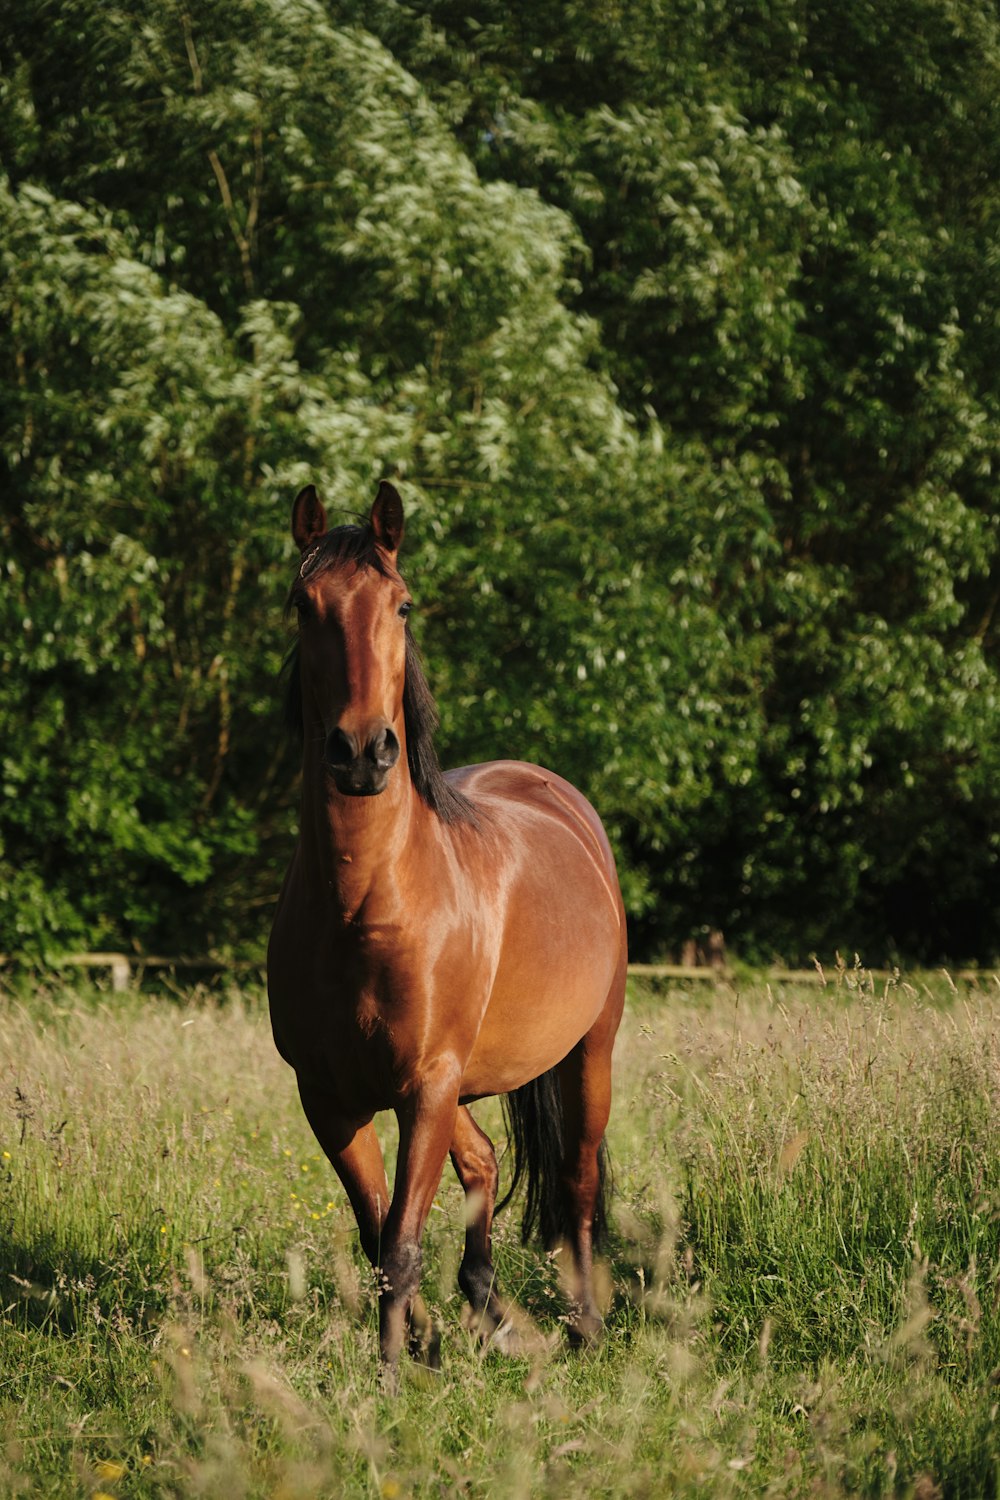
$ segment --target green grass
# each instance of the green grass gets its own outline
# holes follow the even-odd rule
[[[462,1196],[448,1173],[431,1216],[425,1243],[425,1288],[443,1333],[444,1371],[435,1377],[408,1365],[398,1400],[378,1396],[372,1276],[358,1255],[346,1200],[302,1119],[291,1073],[275,1055],[260,995],[157,997],[35,988],[0,1000],[0,1496],[425,1496],[900,1495],[995,1496],[1000,1468],[1000,990],[893,985],[875,992],[862,976],[842,973],[826,989],[680,989],[632,994],[620,1038],[611,1143],[616,1189],[606,1337],[595,1353],[572,1355],[562,1338],[558,1261],[521,1248],[511,1216],[498,1221],[497,1269],[537,1333],[530,1357],[484,1356],[464,1326],[455,1277],[462,1236]],[[497,1106],[476,1109],[487,1128],[502,1138]]]

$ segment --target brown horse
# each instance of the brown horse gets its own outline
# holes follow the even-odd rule
[[[485,1337],[502,1339],[504,1312],[495,1290],[490,1238],[498,1175],[493,1146],[467,1107],[482,1096],[505,1095],[516,1177],[527,1170],[526,1233],[537,1219],[547,1242],[569,1241],[575,1301],[571,1327],[578,1339],[591,1339],[602,1326],[593,1288],[592,1247],[603,1217],[603,1137],[610,1111],[612,1049],[624,1002],[627,932],[613,857],[599,818],[581,794],[558,776],[534,765],[500,760],[442,774],[433,748],[434,708],[406,622],[412,600],[396,565],[404,514],[398,492],[383,482],[366,525],[327,529],[324,511],[312,485],[298,494],[291,529],[303,556],[289,597],[298,614],[298,638],[290,660],[289,717],[304,734],[300,833],[281,894],[268,949],[268,984],[275,1043],[296,1073],[304,1113],[351,1199],[365,1253],[379,1270],[382,1380],[392,1387],[406,1330],[424,1327],[419,1289],[423,1229],[448,1153],[467,1196],[468,1228],[459,1278]],[[392,1198],[372,1117],[389,1108],[399,1119],[399,1150]]]

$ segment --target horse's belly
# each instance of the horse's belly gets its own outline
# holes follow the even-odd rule
[[[525,941],[512,945],[500,966],[478,1036],[464,1070],[462,1090],[467,1097],[506,1092],[527,1082],[560,1062],[592,1027],[605,1010],[623,954],[621,929],[608,921],[584,933],[567,922],[558,944],[548,932],[545,943]]]
[[[469,780],[504,794],[495,804],[497,821],[507,824],[512,861],[505,884],[505,908],[499,957],[479,1033],[464,1069],[462,1091],[469,1096],[510,1091],[559,1063],[592,1027],[604,1011],[625,955],[624,915],[611,853],[597,816],[578,792],[553,774],[536,767],[502,763]]]

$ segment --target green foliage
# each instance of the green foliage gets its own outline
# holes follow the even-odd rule
[[[990,960],[1000,948],[1000,691],[997,672],[997,524],[991,486],[1000,441],[994,275],[1000,212],[1000,38],[991,9],[932,0],[880,9],[645,0],[638,6],[463,5],[257,0],[202,6],[16,0],[0,21],[0,451],[4,460],[0,704],[5,798],[0,815],[0,945],[20,950],[98,943],[257,947],[291,838],[293,770],[273,711],[291,547],[285,517],[296,486],[315,479],[338,517],[363,507],[382,473],[398,475],[409,513],[407,557],[448,763],[506,754],[541,760],[577,780],[603,813],[621,857],[637,950],[655,951],[711,924],[744,954],[799,956],[818,946]]]

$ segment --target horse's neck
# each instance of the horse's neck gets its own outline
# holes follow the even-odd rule
[[[305,773],[303,783],[300,853],[302,872],[311,889],[345,922],[351,922],[367,902],[387,897],[395,885],[398,871],[405,865],[407,845],[416,835],[421,805],[408,776],[393,776],[385,792],[373,797],[343,798],[330,791],[322,774],[311,776]]]

